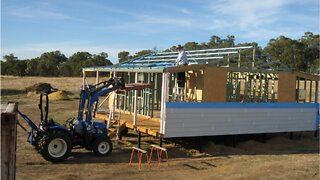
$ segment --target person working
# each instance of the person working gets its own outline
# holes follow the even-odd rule
[[[177,75],[177,82],[178,86],[177,91],[178,97],[179,95],[182,99],[179,100],[183,100],[184,93],[185,81],[185,72],[178,72]],[[188,65],[187,57],[186,53],[181,45],[178,45],[176,49],[177,49],[178,53],[178,56],[176,60],[176,65],[179,66],[183,66]]]
[[[179,66],[184,65],[188,65],[187,57],[186,52],[185,52],[183,47],[180,45],[178,45],[176,49],[177,49],[178,53],[178,56],[176,60],[176,65]]]

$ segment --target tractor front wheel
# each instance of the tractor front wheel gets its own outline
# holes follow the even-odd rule
[[[65,160],[70,155],[72,147],[72,143],[70,137],[65,132],[61,131],[51,131],[53,132],[49,132],[43,136],[43,137],[40,141],[39,150],[44,159],[45,159],[52,162],[59,162]]]
[[[93,152],[98,156],[105,156],[109,155],[112,151],[112,143],[109,138],[105,137],[101,137],[97,139],[96,139],[93,144]]]

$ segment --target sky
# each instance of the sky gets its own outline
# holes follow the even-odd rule
[[[117,54],[121,51],[128,51],[132,54],[145,49],[151,49],[164,50],[174,45],[183,44],[187,42],[208,42],[211,36],[216,35],[224,39],[229,35],[235,35],[236,43],[257,42],[259,46],[265,47],[271,38],[276,38],[282,35],[294,39],[298,39],[308,31],[316,34],[320,33],[319,14],[319,0],[185,0],[75,0],[1,0],[1,56],[12,53],[20,59],[35,58],[45,52],[59,50],[68,57],[79,51],[86,51],[92,54],[97,54],[101,52],[107,52],[111,61],[115,63],[118,61]]]

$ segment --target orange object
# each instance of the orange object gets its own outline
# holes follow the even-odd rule
[[[152,159],[152,154],[153,150],[157,150],[158,165],[158,169],[159,169],[161,161],[162,161],[162,153],[165,152],[166,156],[166,161],[168,164],[168,156],[167,149],[156,145],[151,145],[150,158],[148,164],[149,162],[149,167]]]
[[[141,149],[136,147],[132,147],[132,151],[130,159],[129,165],[131,165],[134,152],[135,151],[137,151],[138,159],[138,163],[139,171],[141,170],[142,158],[143,154],[147,155],[146,156],[147,163],[148,161],[148,156],[147,151]]]

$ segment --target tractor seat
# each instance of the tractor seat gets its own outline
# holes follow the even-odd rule
[[[56,125],[56,124],[53,119],[54,118],[48,118],[47,124],[48,126],[52,126]]]
[[[42,93],[40,94],[48,95],[52,93],[57,91],[59,89],[54,88],[50,85],[42,87],[40,87],[35,91]]]

